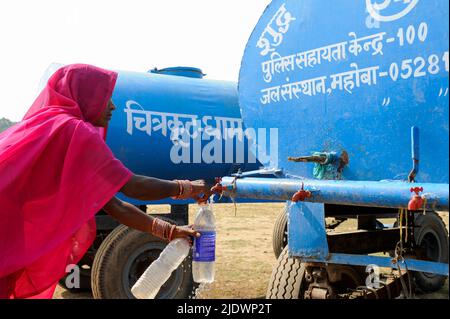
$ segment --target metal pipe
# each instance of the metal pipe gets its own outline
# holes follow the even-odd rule
[[[342,205],[368,206],[373,207],[407,208],[412,195],[410,190],[412,186],[424,187],[422,195],[425,199],[424,204],[427,209],[440,210],[449,210],[449,184],[425,183],[410,183],[399,181],[353,181],[331,180],[308,180],[265,178],[248,178],[236,179],[232,177],[224,177],[221,184],[229,189],[224,191],[224,195],[233,197],[275,200],[291,200],[293,194],[300,190],[303,184],[305,190],[310,191],[312,196],[304,201]]]
[[[397,269],[400,267],[402,271],[410,270],[411,271],[419,271],[448,276],[449,272],[449,268],[447,263],[444,263],[429,261],[406,258],[401,261],[397,264],[394,264],[391,257],[374,256],[345,254],[337,254],[331,253],[327,259],[327,263],[350,265],[359,265],[364,266],[372,264],[381,267],[387,267]],[[304,262],[312,262],[316,261],[315,259],[299,258]]]
[[[410,182],[414,182],[415,180],[415,176],[418,174],[419,170],[419,130],[417,127],[413,126],[412,128],[411,126],[411,150],[413,165],[413,167],[411,171],[408,176],[408,181]]]

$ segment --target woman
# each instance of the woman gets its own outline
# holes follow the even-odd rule
[[[95,214],[102,209],[123,224],[168,240],[200,235],[189,227],[179,227],[146,215],[134,206],[119,200],[114,196],[119,191],[130,197],[142,200],[156,200],[168,197],[181,199],[192,198],[204,200],[209,194],[209,189],[203,181],[170,181],[135,175],[114,157],[101,135],[99,128],[106,128],[115,108],[111,98],[118,73],[87,65],[76,64],[63,67],[54,73],[21,122],[0,134],[0,298],[51,298],[59,279],[65,275],[66,265],[78,263],[95,239]],[[200,193],[205,195],[199,199]]]

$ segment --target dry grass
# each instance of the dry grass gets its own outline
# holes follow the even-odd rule
[[[222,204],[213,206],[217,222],[216,274],[214,283],[206,290],[201,293],[201,297],[214,299],[219,298],[244,298],[248,299],[259,298],[264,298],[272,270],[276,262],[272,248],[272,233],[274,222],[278,214],[282,210],[284,203],[263,203],[259,204],[239,204],[235,215],[233,204]],[[91,298],[91,294],[73,294],[59,287],[53,298]],[[421,298],[448,298],[448,279],[445,287],[438,293],[421,296]],[[194,220],[197,209],[196,205],[191,205],[189,213],[190,222]],[[168,207],[151,206],[149,211],[168,211]],[[353,223],[349,221],[341,225],[342,229],[353,227]],[[443,213],[443,218],[448,228],[448,213]]]

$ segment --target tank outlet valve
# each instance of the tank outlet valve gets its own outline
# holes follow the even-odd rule
[[[294,202],[303,201],[307,198],[310,198],[312,195],[311,191],[305,190],[304,187],[304,183],[302,183],[302,186],[300,190],[293,194],[291,201]]]
[[[215,185],[210,189],[211,193],[215,194],[219,194],[221,197],[225,191],[229,192],[230,194],[235,188],[235,178],[232,184],[223,186],[225,185],[222,184],[222,178],[218,177],[216,177],[215,180]]]
[[[412,197],[408,204],[408,210],[414,211],[421,210],[424,204],[424,198],[418,193],[423,192],[423,187],[413,187],[410,189],[411,193],[415,193]]]

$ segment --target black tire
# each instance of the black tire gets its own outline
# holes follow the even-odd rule
[[[448,263],[449,259],[449,243],[448,232],[440,216],[436,213],[432,211],[417,215],[415,222],[416,227],[414,234],[416,244],[424,250],[426,256],[418,256],[422,259],[437,261],[443,263]],[[439,290],[444,286],[447,276],[421,272],[414,272],[414,277],[417,287],[424,292],[434,292]]]
[[[298,258],[289,258],[288,253],[288,247],[285,247],[279,257],[272,273],[266,295],[266,299],[304,299],[304,297],[309,285],[305,277],[306,273],[306,269],[303,263],[302,264]],[[334,265],[334,267],[339,267],[341,274],[339,281],[333,283],[333,288],[337,294],[341,294],[348,293],[349,289],[353,289],[364,284],[364,279],[366,276],[365,267],[357,266]],[[323,266],[327,268],[333,265]]]
[[[287,246],[282,251],[272,272],[267,291],[266,296],[267,299],[303,299],[305,286],[306,286],[305,273],[305,268],[297,258],[289,258]]]
[[[288,220],[287,213],[287,205],[279,214],[277,217],[274,225],[272,238],[273,250],[276,258],[278,258],[283,250],[287,245],[288,241],[288,231],[287,224]]]
[[[167,244],[157,238],[145,233],[120,225],[109,234],[104,240],[96,254],[92,269],[91,281],[93,296],[97,299],[135,299],[131,292],[131,288],[151,263],[159,257],[160,252],[164,249]],[[160,291],[155,298],[158,299],[180,299],[192,297],[197,286],[193,281],[191,265],[192,251],[189,256],[185,259],[178,269],[176,269],[166,283],[162,286]]]

